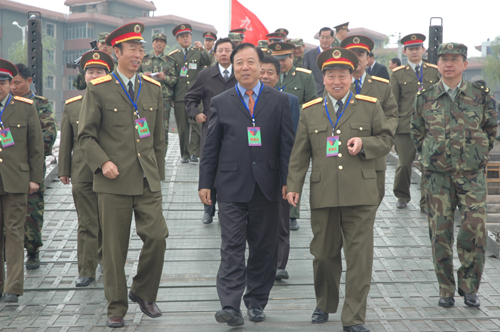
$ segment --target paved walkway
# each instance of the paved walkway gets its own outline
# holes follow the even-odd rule
[[[312,270],[312,257],[308,250],[312,236],[308,198],[303,200],[299,231],[292,232],[290,260],[287,269],[290,275],[290,280],[275,283],[266,311],[267,320],[259,324],[246,320],[244,327],[231,329],[215,322],[214,313],[220,308],[215,286],[215,278],[219,263],[220,229],[217,218],[212,225],[202,225],[201,220],[203,211],[197,195],[198,165],[180,163],[176,133],[172,135],[167,160],[166,181],[162,184],[164,197],[163,207],[170,233],[167,243],[164,269],[157,303],[164,314],[155,320],[143,315],[135,302],[130,304],[123,331],[201,331],[205,332],[235,330],[258,331],[342,331],[339,314],[332,314],[328,323],[317,326],[310,323],[311,314],[315,307]],[[376,216],[373,281],[368,300],[367,324],[374,331],[500,331],[500,260],[488,257],[480,293],[482,304],[480,310],[467,308],[459,297],[454,308],[446,309],[437,306],[438,292],[431,258],[426,217],[418,210],[418,199],[413,200],[405,210],[397,210],[391,190],[395,167],[390,164],[387,171],[386,196]],[[76,251],[77,219],[70,188],[57,181],[51,183],[46,191],[44,242],[41,252],[41,268],[34,271],[25,271],[25,292],[17,305],[7,304],[0,298],[0,331],[111,331],[105,327],[106,307],[101,276],[87,288],[76,288],[77,270]],[[133,231],[126,268],[130,283],[136,271],[141,242]],[[413,188],[413,197],[420,197],[416,183]]]

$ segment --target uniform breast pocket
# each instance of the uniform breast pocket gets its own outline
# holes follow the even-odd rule
[[[356,123],[351,123],[350,126],[351,133],[351,137],[364,137],[371,136],[371,127],[370,123],[363,123],[360,122]]]
[[[21,142],[26,142],[27,140],[27,123],[25,120],[17,121],[13,121],[9,122],[8,128],[10,128],[10,131],[14,140],[14,143]]]
[[[428,87],[437,83],[437,81],[432,79],[424,78],[423,80],[424,88],[428,88]]]
[[[327,128],[328,128],[326,124],[321,125],[311,126],[309,128],[309,136],[313,147],[319,147],[323,149],[324,151],[326,148],[326,137],[332,134],[327,132]]]
[[[76,135],[78,134],[78,130],[79,122],[80,121],[76,120],[75,121],[70,123],[73,131],[73,134]]]
[[[124,126],[129,118],[127,114],[126,110],[130,108],[122,104],[110,103],[106,103],[104,108],[103,117],[103,121],[107,122],[113,126]]]
[[[149,130],[151,131],[154,127],[158,110],[158,108],[157,104],[153,103],[144,103],[142,106],[140,117],[146,117],[146,119],[148,123]]]

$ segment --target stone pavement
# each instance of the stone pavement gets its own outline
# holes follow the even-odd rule
[[[220,229],[217,217],[212,225],[202,225],[201,220],[203,211],[197,195],[197,164],[180,164],[177,134],[171,134],[167,162],[166,180],[163,184],[164,212],[170,231],[165,257],[164,269],[157,303],[164,314],[155,320],[143,315],[135,302],[130,304],[123,331],[201,331],[205,332],[234,330],[255,331],[342,331],[339,314],[331,314],[329,323],[312,326],[310,319],[315,306],[313,284],[312,257],[309,251],[309,243],[312,237],[308,198],[303,200],[299,231],[291,232],[291,253],[287,269],[290,275],[289,280],[276,283],[271,293],[269,304],[266,310],[267,320],[259,324],[246,320],[243,327],[230,329],[227,325],[215,323],[214,314],[220,307],[215,286],[215,279],[219,263]],[[376,219],[373,281],[368,300],[367,324],[374,331],[500,331],[500,260],[488,257],[480,293],[482,304],[481,309],[472,309],[464,306],[462,299],[458,297],[455,308],[445,309],[437,306],[438,292],[431,256],[426,217],[418,209],[419,185],[412,185],[413,199],[406,210],[397,210],[391,188],[395,165],[388,164],[386,196],[378,211]],[[76,288],[77,271],[76,252],[77,219],[70,188],[55,180],[46,189],[46,218],[40,270],[25,271],[25,292],[17,305],[7,304],[0,298],[0,331],[112,331],[106,327],[106,304],[101,276],[87,288]],[[137,268],[141,242],[134,230],[132,234],[126,269],[130,284]]]

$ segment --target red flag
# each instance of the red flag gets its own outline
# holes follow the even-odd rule
[[[253,43],[251,44],[257,45],[259,40],[266,40],[267,38],[268,31],[256,15],[242,5],[236,0],[232,0],[231,15],[231,29],[244,28],[246,29],[244,42]]]

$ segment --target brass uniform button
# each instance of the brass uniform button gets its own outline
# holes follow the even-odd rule
[[[342,157],[342,153],[340,153],[339,152],[338,157]]]
[[[137,139],[137,143],[140,143],[140,139]]]
[[[139,158],[141,156],[139,152],[138,155]]]
[[[189,77],[189,75],[186,75],[186,77]]]
[[[336,130],[337,134],[341,134],[341,130],[337,130],[337,132]]]
[[[0,153],[2,150],[2,148],[0,148]]]
[[[20,128],[20,124],[18,124],[17,127]]]
[[[153,108],[150,108],[150,111],[153,111]]]
[[[117,112],[117,109],[115,107],[114,112]]]
[[[3,162],[3,159],[0,159],[0,162]]]
[[[341,165],[338,167],[341,171],[343,168],[343,166]]]
[[[76,124],[79,124],[79,121],[77,121]]]
[[[338,143],[338,145],[341,145],[342,144],[340,140]]]
[[[318,130],[315,130],[315,133],[318,133]]]
[[[362,131],[363,129],[363,127],[360,127],[359,130]]]
[[[138,129],[138,126],[135,126],[135,129]]]

